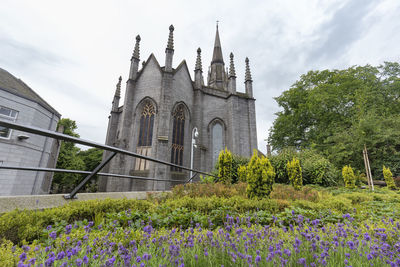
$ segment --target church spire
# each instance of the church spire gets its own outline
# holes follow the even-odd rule
[[[121,95],[121,86],[122,78],[120,75],[118,82],[116,86],[116,89],[112,104],[112,112],[117,112],[118,110],[120,97]]]
[[[233,62],[234,56],[232,52],[230,54],[230,63],[229,74],[229,78],[234,77],[236,77],[236,74],[234,64],[234,60]]]
[[[169,30],[169,34],[167,46],[166,50],[165,71],[169,71],[168,72],[172,71],[172,63],[174,51],[173,36],[174,26],[172,25],[170,25]]]
[[[120,76],[117,84],[116,87],[115,97],[120,97],[121,95],[121,87],[122,77]]]
[[[247,56],[245,62],[246,63],[245,72],[245,90],[248,97],[253,98],[252,80],[249,64],[249,60]]]
[[[139,44],[141,39],[139,34],[136,37],[136,41],[133,53],[131,60],[131,65],[130,70],[129,79],[134,80],[136,79],[137,72],[138,70],[138,66],[140,59],[140,55]]]
[[[215,38],[214,47],[213,56],[211,64],[216,63],[220,63],[224,64],[221,45],[219,34],[218,25],[217,23],[216,30],[216,34]]]
[[[197,56],[195,68],[195,72],[197,70],[202,71],[201,53],[201,49],[200,46],[197,50]]]
[[[140,58],[140,53],[139,44],[141,40],[141,39],[140,35],[137,35],[136,37],[136,41],[134,51],[132,57],[139,60]]]
[[[200,88],[204,83],[202,72],[201,52],[200,46],[197,50],[197,56],[195,68],[195,84],[196,88]]]
[[[245,62],[246,63],[245,72],[245,82],[250,81],[251,83],[252,79],[249,65],[249,60],[247,56]]]
[[[236,92],[236,74],[234,64],[234,56],[232,52],[230,54],[230,64],[229,71],[228,86],[228,90],[233,94],[237,93]]]
[[[210,68],[208,75],[208,86],[224,90],[226,90],[226,85],[227,75],[224,70],[225,68],[223,59],[222,52],[221,44],[219,34],[218,24],[217,23],[216,32],[214,46],[213,55]]]

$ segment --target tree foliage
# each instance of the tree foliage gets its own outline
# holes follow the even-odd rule
[[[291,88],[275,99],[283,110],[279,112],[270,132],[269,141],[275,150],[280,150],[291,145],[297,149],[312,148],[323,154],[338,168],[349,163],[358,170],[364,170],[362,152],[365,143],[367,147],[373,175],[381,174],[381,165],[386,164],[396,173],[400,173],[400,67],[398,63],[385,62],[382,66],[374,67],[369,65],[352,67],[344,70],[311,71],[301,77]]]
[[[294,156],[299,159],[302,172],[302,176],[303,184],[318,184],[324,186],[333,186],[338,184],[340,178],[340,172],[329,160],[314,149],[305,149],[301,151],[297,151],[293,148],[286,148],[269,157],[269,159],[276,172],[275,182],[288,184],[290,182],[287,170],[287,162],[291,160]]]
[[[56,168],[60,169],[92,171],[101,161],[102,157],[102,151],[96,148],[89,149],[85,151],[81,151],[73,142],[63,142],[62,140]],[[82,174],[60,173],[55,173],[53,179],[51,192],[56,193],[63,193],[70,192],[83,178]],[[63,133],[75,137],[79,137],[79,134],[76,132],[77,128],[76,122],[67,118],[63,118],[58,123],[58,129],[63,126]],[[91,187],[91,191],[95,190],[92,182],[92,185],[87,185],[86,190]]]

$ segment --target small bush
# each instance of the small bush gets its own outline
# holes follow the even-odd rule
[[[237,170],[238,178],[239,181],[242,182],[246,182],[247,176],[247,167],[242,165],[243,166],[239,166]]]
[[[249,162],[249,158],[240,156],[238,155],[232,154],[232,183],[236,183],[240,180],[238,171],[239,167],[243,166],[247,166],[248,162]],[[219,166],[219,161],[217,161],[212,172],[214,174],[218,176]],[[245,182],[245,180],[241,181],[244,182]]]
[[[289,178],[290,181],[292,185],[295,190],[300,190],[303,184],[302,175],[302,169],[301,169],[299,160],[295,158],[293,158],[293,160],[288,162],[287,165],[287,171]]]
[[[396,185],[395,185],[392,173],[388,167],[387,169],[384,165],[383,167],[383,175],[386,182],[388,188],[394,190],[396,189]]]
[[[353,170],[350,165],[345,165],[342,170],[342,174],[346,189],[347,188],[354,188],[355,186],[356,178],[354,174]]]
[[[247,183],[248,183],[246,191],[249,198],[261,197],[267,197],[271,194],[273,183],[274,185],[275,171],[267,157],[259,157],[255,149],[252,158],[251,158],[247,168]]]
[[[233,172],[232,169],[232,162],[233,160],[231,152],[226,147],[225,150],[220,152],[218,159],[218,173],[219,181],[225,184],[232,184],[232,176]]]

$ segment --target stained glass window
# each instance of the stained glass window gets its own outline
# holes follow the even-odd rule
[[[185,120],[184,107],[180,104],[175,110],[172,115],[173,117],[173,131],[172,136],[171,159],[171,163],[173,163],[179,165],[183,165],[184,140],[184,130]],[[181,171],[183,170],[177,167],[171,167],[171,171]]]
[[[143,110],[141,114],[139,128],[139,132],[137,148],[137,153],[141,155],[147,156],[151,156],[151,151],[153,132],[154,119],[155,113],[155,109],[151,102],[147,102],[144,106]],[[135,170],[149,170],[149,161],[137,158],[135,166]]]

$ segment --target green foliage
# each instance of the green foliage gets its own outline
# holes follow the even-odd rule
[[[214,183],[214,179],[216,179],[212,176],[206,175],[207,176],[200,175],[200,183],[203,184],[212,184]]]
[[[155,196],[146,200],[110,200],[74,201],[65,206],[38,211],[26,211],[17,210],[2,214],[0,218],[0,262],[10,260],[10,254],[1,250],[8,250],[12,244],[8,240],[20,245],[26,242],[44,242],[48,237],[49,232],[44,229],[49,225],[53,225],[52,230],[62,234],[67,224],[82,226],[93,220],[95,224],[94,230],[101,225],[103,230],[108,231],[130,225],[133,230],[142,228],[147,222],[151,221],[154,228],[180,228],[184,229],[192,227],[198,223],[201,227],[212,229],[224,226],[227,216],[231,216],[241,224],[247,224],[249,220],[260,224],[295,225],[295,219],[301,215],[310,220],[319,219],[322,225],[329,223],[343,222],[343,213],[350,213],[358,226],[367,220],[378,223],[387,218],[400,219],[400,195],[391,190],[378,188],[373,192],[357,189],[347,189],[343,187],[327,188],[312,186],[305,186],[296,191],[292,186],[275,184],[269,198],[246,198],[245,183],[240,183],[232,185],[216,184],[193,184],[182,186],[174,188],[171,193],[164,194],[160,197]],[[87,233],[83,231],[82,236]]]
[[[237,172],[238,176],[238,180],[241,182],[246,182],[247,176],[247,167],[244,165],[242,165],[238,167]]]
[[[303,184],[302,175],[302,171],[299,160],[297,158],[293,158],[293,160],[287,162],[287,171],[289,178],[290,181],[292,185],[295,190],[300,190]]]
[[[62,169],[91,171],[102,161],[102,150],[97,148],[93,148],[83,151],[80,150],[74,143],[61,141],[61,145],[59,155],[56,167]],[[54,176],[52,186],[52,193],[63,193],[70,192],[83,178],[81,174],[55,173]],[[79,135],[76,131],[77,127],[76,122],[67,118],[63,118],[58,123],[58,128],[63,127],[63,133],[71,136],[78,137]],[[85,191],[97,191],[96,181],[97,177],[85,186]]]
[[[30,241],[43,237],[43,229],[50,225],[57,223],[55,222],[65,221],[65,223],[73,223],[74,221],[87,219],[88,220],[94,221],[97,214],[107,213],[130,209],[142,211],[150,209],[153,205],[153,204],[147,201],[121,199],[116,200],[107,199],[105,200],[75,201],[61,207],[54,208],[41,211],[25,211],[17,210],[0,215],[0,240],[3,238],[7,239],[15,243],[19,243],[23,240]]]
[[[275,181],[278,183],[284,183],[288,184],[290,182],[286,166],[288,161],[289,161],[294,157],[299,158],[302,171],[303,184],[316,184],[320,185],[327,186],[337,185],[339,176],[339,173],[336,167],[326,158],[313,149],[306,149],[299,152],[296,151],[292,148],[287,148],[282,150],[277,154],[269,157],[270,161],[276,172],[276,176]]]
[[[274,185],[275,172],[270,162],[265,156],[259,157],[256,150],[254,150],[252,158],[251,158],[247,168],[247,183],[248,183],[246,191],[249,198],[260,198],[267,197],[271,194],[273,183]]]
[[[387,169],[384,165],[383,167],[383,175],[386,182],[388,188],[394,190],[396,189],[396,185],[395,185],[392,173],[388,167]]]
[[[367,65],[362,67],[357,66],[342,70],[311,71],[304,75],[288,90],[282,93],[276,100],[282,109],[273,124],[269,140],[274,150],[281,150],[292,145],[297,149],[311,148],[315,149],[322,154],[339,169],[349,163],[361,172],[365,168],[361,154],[365,143],[368,148],[372,174],[377,177],[381,171],[381,167],[385,162],[395,173],[400,172],[400,106],[398,102],[400,87],[400,63],[385,62],[382,66],[374,67]]]
[[[345,165],[342,170],[342,174],[346,189],[347,188],[355,188],[356,178],[354,174],[353,170],[350,165]]]
[[[219,181],[225,184],[231,184],[232,182],[233,168],[232,164],[233,158],[231,153],[226,147],[225,150],[220,152],[218,159],[218,173]]]
[[[241,166],[245,166],[248,164],[249,160],[249,158],[240,156],[235,154],[232,154],[232,183],[236,183],[241,180],[239,178],[238,168]],[[217,161],[215,165],[215,168],[213,172],[215,171],[216,173],[216,175],[218,175],[219,167],[219,161]]]

